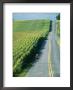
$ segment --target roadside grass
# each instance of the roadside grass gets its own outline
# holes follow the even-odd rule
[[[57,40],[56,40],[59,47],[60,47],[60,20],[57,20],[56,25],[58,26],[56,28]]]
[[[60,47],[60,38],[56,38],[58,39],[56,40],[59,47]]]

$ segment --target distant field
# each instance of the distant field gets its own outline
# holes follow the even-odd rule
[[[42,41],[46,39],[49,32],[50,26],[50,20],[27,20],[23,21],[13,21],[13,76],[19,76],[23,71],[24,70],[25,75],[27,71],[27,69],[24,69],[28,67],[33,60],[33,58],[37,52],[41,44],[39,44],[43,42]]]
[[[24,31],[29,30],[38,30],[42,29],[42,30],[50,28],[49,27],[49,22],[51,21],[47,20],[25,20],[23,21],[13,21],[13,30],[14,32],[18,31],[17,32],[19,31],[23,31],[26,30]]]

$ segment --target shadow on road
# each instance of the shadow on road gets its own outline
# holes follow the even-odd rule
[[[36,46],[35,45],[32,51],[31,49],[31,53],[27,56],[25,60],[27,61],[23,62],[22,69],[31,67],[32,65],[33,67],[33,63],[37,62],[40,57],[41,57],[42,53],[41,51],[43,50],[46,43],[47,38],[43,38],[43,36],[38,42]],[[24,61],[24,60],[23,59],[23,61]]]
[[[46,43],[47,37],[46,38],[42,37],[41,37],[38,42],[36,46],[34,46],[29,55],[28,55],[22,60],[21,69],[19,70],[20,69],[15,70],[17,71],[13,73],[13,76],[16,77],[22,72],[25,70],[26,72],[32,67],[34,63],[38,61],[42,54],[41,50],[42,51],[43,50]]]

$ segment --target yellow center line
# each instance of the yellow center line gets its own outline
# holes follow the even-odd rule
[[[48,66],[49,72],[48,70],[49,77],[53,77],[54,72],[53,71],[51,58],[51,41],[49,39],[49,48],[48,61]]]

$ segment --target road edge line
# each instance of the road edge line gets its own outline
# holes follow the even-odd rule
[[[51,41],[49,39],[49,48],[48,61],[48,66],[49,72],[48,70],[49,77],[53,77],[54,74],[52,66],[51,55]]]

